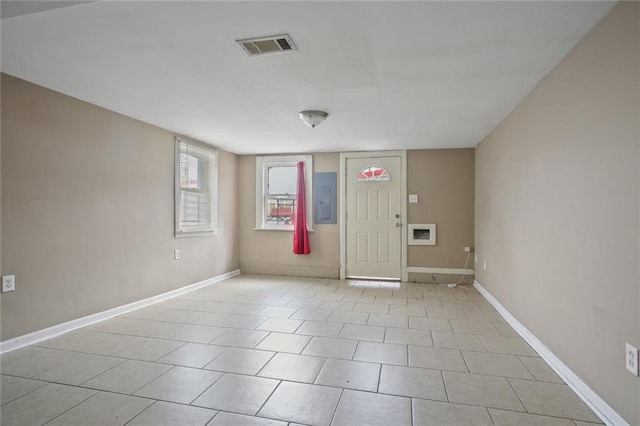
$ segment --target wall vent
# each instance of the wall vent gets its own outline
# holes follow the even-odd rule
[[[283,53],[297,51],[296,47],[288,34],[256,38],[251,39],[235,40],[249,56],[255,56],[268,54]]]

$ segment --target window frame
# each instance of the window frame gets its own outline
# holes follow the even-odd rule
[[[271,167],[278,167],[295,166],[301,161],[305,163],[305,177],[306,211],[307,227],[308,231],[312,231],[313,217],[313,155],[279,155],[277,156],[256,156],[256,226],[253,230],[293,231],[293,225],[275,225],[266,223],[266,206],[268,175],[268,169]]]
[[[174,236],[178,238],[185,237],[216,235],[218,231],[218,210],[219,204],[218,175],[219,171],[218,162],[219,153],[217,148],[207,144],[179,136],[175,136],[174,141],[174,217],[175,221],[174,228]],[[195,154],[199,157],[206,158],[208,165],[209,220],[208,226],[199,224],[195,225],[190,225],[183,223],[181,204],[183,189],[180,182],[180,161],[181,147],[183,144]]]

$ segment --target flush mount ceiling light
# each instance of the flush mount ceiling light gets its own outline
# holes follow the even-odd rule
[[[299,112],[300,119],[307,125],[314,128],[321,123],[328,117],[328,113],[323,111],[315,110],[307,110]]]

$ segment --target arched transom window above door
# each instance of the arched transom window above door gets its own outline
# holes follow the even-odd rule
[[[358,174],[357,178],[357,182],[372,182],[389,181],[391,180],[391,176],[385,168],[373,165],[365,168]]]

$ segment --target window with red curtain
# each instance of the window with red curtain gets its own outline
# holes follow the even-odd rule
[[[311,204],[313,159],[312,155],[290,155],[286,156],[256,156],[256,229],[263,230],[294,230],[294,224],[301,211],[298,201],[298,163],[304,162],[304,179],[305,201],[303,210],[308,231],[312,230]]]

